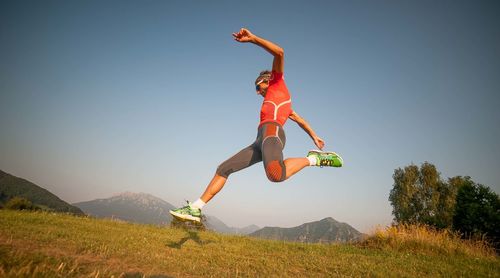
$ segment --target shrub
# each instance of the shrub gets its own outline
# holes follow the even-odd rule
[[[452,255],[458,253],[479,257],[496,257],[494,248],[484,239],[463,239],[460,233],[451,231],[447,229],[438,229],[427,225],[409,224],[400,224],[402,225],[392,226],[385,228],[379,228],[373,233],[360,242],[361,246],[373,248],[388,249],[416,253],[431,254],[435,253]]]
[[[5,205],[6,210],[7,209],[16,210],[37,210],[38,208],[30,201],[25,198],[19,197],[14,197],[8,201]]]

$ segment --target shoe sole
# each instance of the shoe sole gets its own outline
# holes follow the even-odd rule
[[[342,167],[344,165],[343,160],[343,158],[341,156],[334,152],[324,152],[320,150],[310,150],[308,153],[308,155],[312,153],[315,154],[319,155],[321,153],[326,154],[330,154],[336,156],[340,161],[340,166],[331,166],[334,167]]]
[[[194,221],[200,223],[201,223],[201,219],[202,218],[189,215],[180,214],[170,210],[169,212],[170,214],[178,219],[183,220],[187,220]]]

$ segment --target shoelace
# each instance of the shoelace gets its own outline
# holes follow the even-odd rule
[[[183,209],[190,213],[192,213],[190,212],[197,209],[191,207],[191,203],[187,200],[185,200],[187,204],[187,205],[183,207]]]
[[[333,164],[333,159],[332,159],[328,157],[321,157],[320,160],[320,166],[332,166]]]
[[[332,166],[333,162],[330,160],[323,160],[320,162],[321,166]]]
[[[190,210],[190,204],[188,200],[184,200],[187,202],[187,205],[183,207],[181,207],[179,212],[189,212]]]

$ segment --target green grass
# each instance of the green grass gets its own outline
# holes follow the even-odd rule
[[[292,243],[257,239],[241,236],[229,236],[207,231],[196,231],[127,223],[43,212],[27,212],[0,210],[0,277],[36,276],[41,277],[139,277],[147,276],[168,277],[320,277],[328,276],[421,277],[437,276],[500,277],[500,260],[494,254],[469,253],[458,250],[432,252],[433,248],[395,248],[372,241],[367,244],[335,244],[329,245]]]

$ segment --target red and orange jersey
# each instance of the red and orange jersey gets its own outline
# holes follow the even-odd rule
[[[263,124],[267,122],[276,122],[283,126],[291,113],[293,112],[292,108],[291,99],[289,92],[287,88],[283,77],[283,73],[279,73],[273,71],[269,82],[269,86],[261,108],[260,118],[260,122],[259,127]]]

